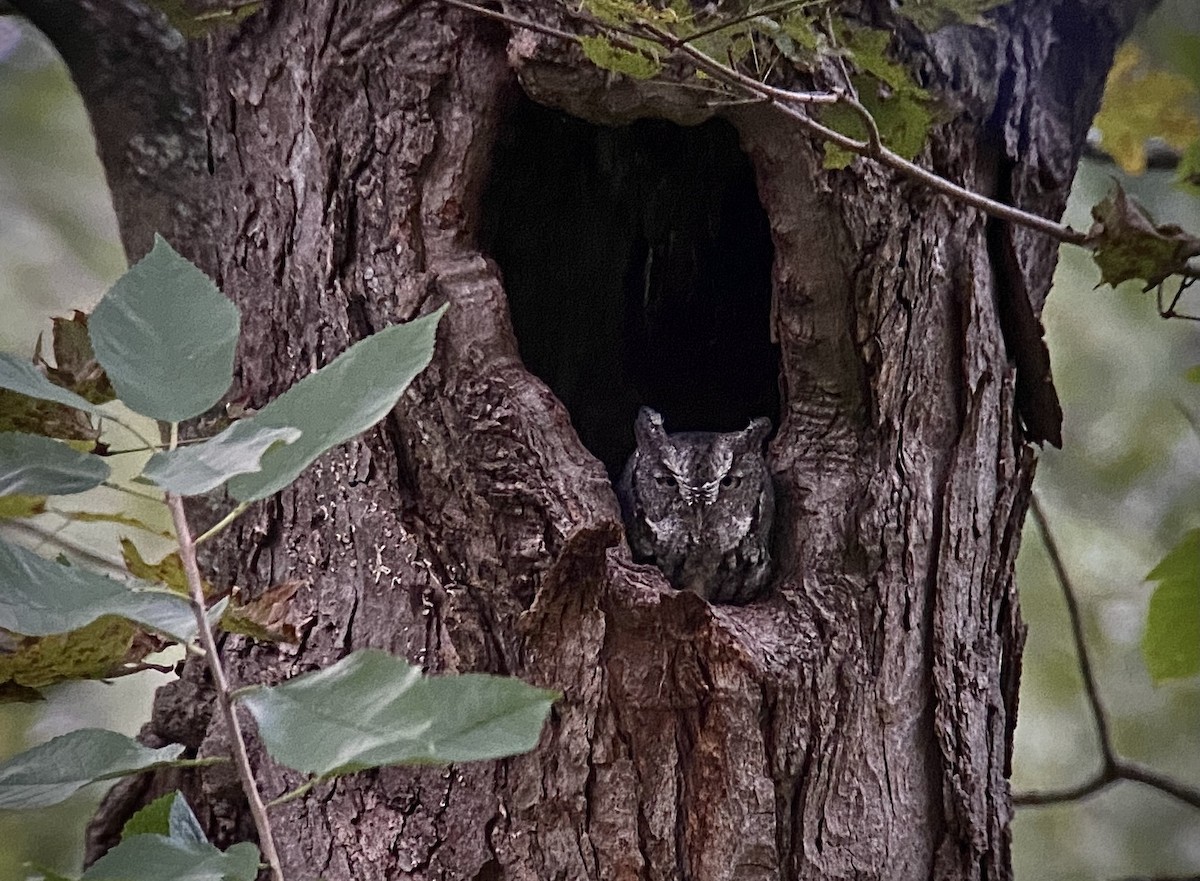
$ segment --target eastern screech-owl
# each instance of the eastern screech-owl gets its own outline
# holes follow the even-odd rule
[[[745,603],[755,598],[766,587],[770,574],[770,542],[774,510],[774,491],[762,448],[772,425],[767,418],[755,419],[745,430],[730,433],[686,432],[667,435],[660,414],[643,406],[635,424],[637,446],[626,465],[617,488],[631,550],[639,561],[655,563],[677,589],[692,591],[714,603]]]

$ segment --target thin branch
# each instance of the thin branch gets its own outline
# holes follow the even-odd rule
[[[273,836],[273,831],[254,777],[243,732],[232,700],[230,687],[218,651],[215,635],[207,617],[202,582],[196,556],[196,549],[181,498],[173,493],[166,493],[166,502],[171,514],[179,544],[179,552],[189,588],[191,604],[197,622],[199,639],[205,651],[216,691],[216,698],[228,729],[231,751],[258,833],[260,846],[274,881],[284,881],[280,860]],[[176,437],[176,427],[173,422],[171,434],[173,442]]]
[[[1182,277],[1177,290],[1171,300],[1170,304],[1164,308],[1163,303],[1163,294],[1166,280],[1160,281],[1156,286],[1156,300],[1159,314],[1163,319],[1177,318],[1196,321],[1200,321],[1200,316],[1177,312],[1176,307],[1186,291],[1197,281],[1197,277],[1185,272],[1181,272]]]
[[[506,23],[513,26],[572,42],[578,42],[579,37],[574,33],[556,28],[531,20],[524,19],[499,11],[491,9],[461,0],[439,0],[442,4],[473,13],[482,17]]]
[[[787,104],[834,104],[839,102],[839,96],[832,92],[800,92],[771,86],[714,59],[710,56],[652,23],[642,22],[639,27],[655,42],[686,57],[707,74],[729,86],[740,88],[776,102]],[[848,143],[858,143],[846,137]]]
[[[783,0],[785,1],[750,11],[744,14],[703,27],[685,37],[679,38],[681,44],[689,43],[718,32],[750,21],[758,17],[805,7],[817,5],[825,0]]]
[[[314,776],[309,778],[306,782],[274,799],[267,803],[266,808],[273,808],[297,799],[308,793],[312,788],[324,778],[318,776]]]
[[[639,22],[642,30],[662,46],[673,50],[692,60],[699,69],[728,85],[756,95],[810,132],[855,154],[870,158],[923,184],[938,192],[990,215],[1043,233],[1061,242],[1082,246],[1087,244],[1087,234],[1060,223],[984,196],[959,185],[907,160],[885,147],[874,148],[871,141],[858,141],[821,124],[794,105],[847,103],[845,97],[832,92],[796,92],[767,85],[717,61],[679,38],[652,23]],[[464,0],[437,0],[444,4],[518,27],[577,43],[578,35],[530,20],[495,11]],[[603,29],[602,23],[592,22],[597,27]]]
[[[1020,806],[1041,806],[1079,800],[1102,790],[1116,781],[1127,780],[1150,786],[1200,810],[1200,790],[1119,755],[1113,745],[1108,716],[1100,696],[1085,636],[1075,588],[1063,561],[1061,552],[1037,496],[1031,496],[1030,511],[1040,531],[1051,565],[1064,596],[1086,697],[1097,729],[1103,764],[1102,768],[1090,780],[1074,786],[1058,789],[1013,794],[1013,804]]]
[[[1100,697],[1085,635],[1075,587],[1066,569],[1057,541],[1051,531],[1045,514],[1036,495],[1031,495],[1030,510],[1042,536],[1044,545],[1063,594],[1067,609],[1079,667],[1088,703],[1095,722],[1105,765],[1110,767],[1116,764],[1116,754],[1111,742],[1111,731],[1106,710]]]
[[[884,149],[880,133],[876,122],[872,114],[853,95],[849,88],[849,80],[846,90],[839,89],[834,92],[838,97],[840,103],[848,107],[859,116],[868,132],[867,149],[867,156],[877,159],[881,156]]]
[[[958,201],[976,208],[989,215],[1045,233],[1059,241],[1081,246],[1086,245],[1086,234],[1061,223],[1025,211],[974,192],[907,160],[885,147],[874,147],[871,141],[863,142],[844,135],[816,121],[795,104],[844,103],[861,114],[866,112],[860,103],[856,108],[843,93],[796,93],[762,84],[705,55],[691,46],[682,46],[678,49],[711,76],[761,96],[773,107],[798,123],[807,130],[848,151],[874,160]],[[660,36],[666,33],[652,24],[647,29]]]
[[[130,574],[121,560],[104,554],[75,540],[61,534],[62,525],[53,530],[49,530],[30,521],[29,520],[6,520],[3,525],[4,529],[23,533],[37,540],[39,544],[49,543],[73,557],[86,561],[94,567],[109,572],[123,580],[130,579]]]
[[[1188,785],[1148,767],[1127,759],[1119,758],[1116,763],[1117,777],[1142,783],[1162,791],[1195,808],[1200,809],[1200,789]]]
[[[109,449],[105,455],[109,457],[140,452],[156,452],[166,449],[166,443],[159,443],[145,446],[133,447],[116,450]],[[179,439],[176,446],[183,446],[205,442],[212,437],[193,437],[195,438]],[[254,2],[261,2],[261,0],[254,0]]]
[[[223,517],[215,524],[194,540],[194,544],[198,546],[204,543],[225,529],[247,510],[249,503],[244,502],[239,504]]]
[[[138,673],[151,671],[162,674],[173,675],[176,671],[176,666],[173,664],[159,664],[144,661],[133,664],[127,664],[122,667],[120,671],[121,675],[130,675]]]
[[[1014,794],[1012,800],[1014,805],[1021,807],[1034,807],[1065,803],[1081,800],[1108,787],[1112,783],[1118,779],[1116,775],[1103,769],[1087,782],[1070,787],[1051,790],[1037,790]]]
[[[162,498],[138,491],[133,489],[111,481],[103,481],[101,485],[106,488],[132,496],[156,504],[162,504]]]

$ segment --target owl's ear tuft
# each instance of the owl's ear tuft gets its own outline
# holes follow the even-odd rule
[[[772,423],[770,419],[762,417],[754,419],[746,429],[740,433],[746,449],[751,450],[760,450],[772,429]]]
[[[638,447],[651,447],[660,445],[665,439],[666,435],[663,425],[663,417],[650,407],[641,407],[635,423],[635,435]]]

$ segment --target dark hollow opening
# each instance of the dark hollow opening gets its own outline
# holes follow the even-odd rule
[[[520,97],[499,134],[483,202],[481,246],[500,266],[521,355],[528,368],[545,381],[566,406],[582,441],[616,475],[634,446],[632,427],[639,405],[647,404],[663,413],[668,430],[739,430],[760,415],[779,421],[778,352],[770,340],[771,267],[773,252],[767,217],[757,197],[753,170],[731,125],[717,119],[692,128],[652,119],[617,128],[594,125]]]

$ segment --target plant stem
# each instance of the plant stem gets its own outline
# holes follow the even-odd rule
[[[845,93],[829,92],[796,92],[771,86],[746,75],[700,51],[688,41],[696,36],[680,38],[650,22],[643,21],[638,24],[648,39],[691,60],[700,70],[727,86],[755,96],[798,123],[809,132],[852,153],[871,159],[962,203],[969,205],[987,214],[1043,233],[1061,242],[1088,248],[1087,234],[1069,226],[979,194],[905,159],[874,140],[860,141],[842,134],[816,121],[796,105],[844,103],[861,116],[866,110]],[[577,42],[579,35],[530,20],[495,11],[466,0],[438,0],[443,4],[559,39]],[[603,34],[613,29],[600,22],[590,21]],[[1191,278],[1200,272],[1186,266],[1180,274]]]
[[[1068,226],[987,197],[959,185],[907,160],[878,143],[874,138],[865,142],[851,138],[821,124],[795,105],[817,103],[844,103],[861,116],[871,116],[863,107],[847,95],[830,92],[816,100],[817,93],[795,93],[766,85],[719,62],[689,44],[683,43],[668,32],[651,23],[643,22],[642,26],[653,39],[682,53],[708,74],[731,86],[761,96],[772,106],[814,134],[851,152],[874,160],[961,202],[977,208],[987,214],[1031,228],[1051,236],[1059,241],[1081,246],[1086,245],[1086,235]]]
[[[242,502],[236,506],[215,524],[194,540],[194,544],[198,546],[202,544],[218,534],[232,523],[243,513],[247,510],[249,503]]]
[[[1036,495],[1031,495],[1029,510],[1041,533],[1046,551],[1066,604],[1081,677],[1096,729],[1102,757],[1102,766],[1088,781],[1061,789],[1013,794],[1013,803],[1018,806],[1040,806],[1080,800],[1120,780],[1139,782],[1165,793],[1195,808],[1200,809],[1200,790],[1152,769],[1120,756],[1113,742],[1107,711],[1101,699],[1085,636],[1076,589],[1068,572],[1057,542],[1051,530],[1045,513]]]
[[[108,489],[124,493],[142,500],[152,502],[156,505],[162,503],[162,498],[148,493],[144,493],[122,485],[109,481],[104,481],[101,485]]]
[[[323,778],[314,776],[296,788],[287,792],[268,803],[267,807],[275,807],[299,798],[306,794]]]
[[[682,44],[694,41],[718,32],[750,21],[760,16],[768,16],[780,12],[790,11],[795,8],[803,8],[815,5],[822,0],[784,0],[782,2],[748,11],[744,14],[703,27],[692,33],[679,39]]]
[[[232,756],[255,823],[263,856],[269,866],[274,881],[285,881],[269,820],[251,768],[245,739],[231,695],[231,689],[220,658],[214,633],[207,618],[201,578],[196,557],[196,549],[181,498],[173,493],[166,493],[166,503],[171,513],[178,540],[180,556],[189,588],[189,595],[197,623],[199,639],[205,651],[216,690],[216,698],[228,729]]]

